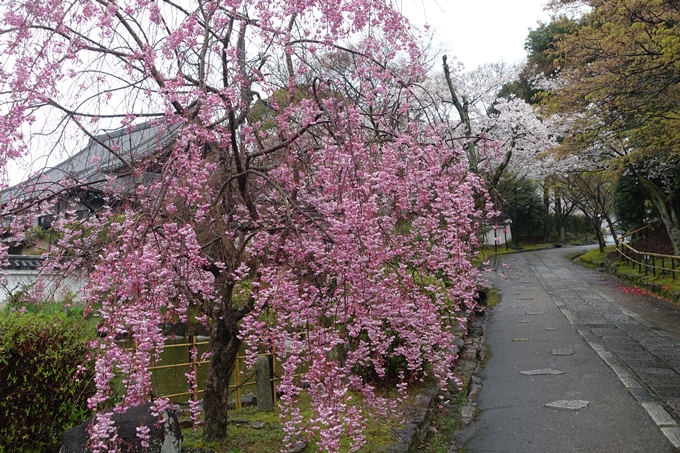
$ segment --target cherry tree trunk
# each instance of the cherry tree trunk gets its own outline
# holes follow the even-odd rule
[[[229,381],[234,369],[238,354],[242,341],[237,337],[238,329],[231,328],[225,320],[215,316],[212,324],[209,346],[211,358],[207,375],[203,404],[205,412],[204,425],[204,437],[207,442],[226,438],[228,397],[229,393]]]
[[[655,184],[646,178],[638,176],[638,178],[646,189],[650,199],[657,209],[673,246],[675,256],[680,254],[680,220],[674,205],[664,191],[656,186]]]
[[[603,253],[605,248],[605,242],[603,234],[601,228],[601,219],[595,215],[591,215],[584,211],[584,213],[588,222],[593,229],[593,232],[598,243],[600,253]]]
[[[565,228],[566,216],[564,212],[562,207],[561,196],[555,191],[555,209],[556,219],[558,224],[559,238],[559,244],[565,244]]]
[[[602,231],[601,228],[596,228],[595,233],[596,231],[596,236],[598,243],[600,253],[604,253],[606,246],[606,242]]]
[[[666,209],[662,210],[658,203],[654,203],[658,209],[663,223],[667,231],[669,237],[673,246],[675,256],[676,255],[680,255],[680,223],[678,222],[678,218],[674,211],[666,210]],[[668,208],[667,202],[663,204],[667,208]]]
[[[610,232],[612,236],[616,246],[618,248],[619,243],[615,227],[609,215],[608,215],[604,217],[606,221]]]
[[[544,241],[546,242],[550,241],[551,237],[551,229],[550,208],[550,192],[549,181],[547,177],[544,182],[543,189],[543,201],[545,218],[544,223]]]

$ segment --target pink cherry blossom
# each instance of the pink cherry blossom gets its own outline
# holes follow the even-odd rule
[[[210,329],[210,365],[204,397],[204,435],[211,441],[225,436],[226,383],[243,340],[253,361],[257,352],[273,352],[283,368],[281,406],[289,445],[299,436],[317,438],[320,451],[338,452],[340,436],[349,436],[353,452],[366,441],[362,430],[371,411],[384,414],[396,406],[375,394],[375,380],[389,377],[389,358],[400,357],[405,365],[393,378],[403,399],[410,383],[423,379],[427,369],[443,385],[452,378],[456,338],[464,333],[466,316],[483,281],[474,265],[480,225],[491,209],[481,178],[469,171],[468,155],[450,141],[450,132],[424,89],[428,84],[417,34],[388,0],[241,0],[188,2],[0,0],[6,26],[2,36],[0,155],[5,160],[41,150],[68,150],[72,159],[7,192],[4,214],[13,216],[11,231],[20,236],[38,217],[50,216],[55,234],[44,270],[87,279],[81,296],[101,318],[99,341],[93,342],[97,391],[90,399],[91,409],[100,411],[91,432],[93,451],[115,451],[117,437],[107,407],[120,411],[152,399],[150,370],[164,349],[164,324],[197,320]],[[296,404],[301,391],[310,394],[314,415],[305,418]],[[125,387],[120,401],[111,401],[114,377]],[[303,367],[308,388],[300,390],[294,377]],[[94,193],[104,202],[100,208],[87,203]],[[196,390],[195,372],[187,373],[189,388]],[[128,338],[133,348],[124,348],[117,338]],[[367,411],[352,403],[358,394]],[[158,398],[154,407],[166,407],[169,402]],[[140,427],[139,435],[144,441],[149,432]],[[489,150],[501,146],[488,140]]]

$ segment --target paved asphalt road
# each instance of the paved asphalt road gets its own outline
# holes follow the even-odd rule
[[[586,453],[677,452],[680,442],[680,308],[665,301],[623,292],[613,278],[570,262],[567,256],[590,248],[564,247],[545,251],[520,253],[502,257],[512,271],[506,270],[507,282],[498,277],[493,284],[501,291],[501,302],[491,310],[486,339],[490,356],[482,372],[483,386],[477,400],[479,412],[477,419],[457,435],[456,444],[466,453],[542,453],[581,452]]]

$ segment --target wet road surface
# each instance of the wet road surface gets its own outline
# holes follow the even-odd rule
[[[622,291],[618,280],[573,263],[566,256],[588,249],[564,247],[559,249],[514,254],[502,257],[512,271],[506,270],[507,282],[497,277],[493,283],[501,292],[501,302],[491,310],[486,340],[490,356],[482,372],[483,386],[477,399],[478,415],[476,421],[460,432],[456,442],[467,453],[514,452],[677,452],[680,442],[680,308],[665,301]]]

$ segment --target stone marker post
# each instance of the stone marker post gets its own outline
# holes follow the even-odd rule
[[[257,406],[259,411],[273,411],[273,394],[271,380],[271,372],[269,358],[270,357],[264,356],[257,357],[255,362]]]

